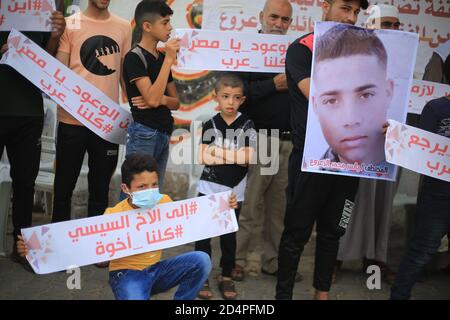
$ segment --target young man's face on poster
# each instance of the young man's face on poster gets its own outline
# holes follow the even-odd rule
[[[317,115],[325,138],[332,150],[339,158],[340,162],[353,163],[377,164],[385,160],[384,151],[384,142],[385,138],[381,130],[383,125],[386,121],[387,113],[393,94],[393,81],[387,79],[386,68],[379,60],[376,55],[365,55],[359,54],[333,59],[327,59],[316,63],[314,74],[314,91],[312,97],[314,111]]]

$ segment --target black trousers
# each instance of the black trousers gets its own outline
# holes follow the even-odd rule
[[[220,262],[220,266],[222,269],[222,276],[227,277],[231,277],[232,270],[235,266],[236,246],[236,232],[220,235],[221,258]],[[205,252],[211,257],[211,251],[212,253],[211,244],[211,238],[195,242],[195,250]],[[239,214],[242,203],[239,203],[238,209],[235,209],[236,219],[239,220]],[[204,194],[199,193],[198,196],[203,196]]]
[[[84,126],[71,125],[62,123],[59,123],[57,132],[56,153],[56,166],[54,188],[54,200],[52,222],[57,222],[70,220],[71,200],[74,189],[82,166],[85,153],[88,152],[88,189],[89,193],[88,204],[88,217],[90,217],[103,214],[108,205],[108,197],[110,181],[117,165],[118,155],[118,145],[109,142],[101,138]]]
[[[289,160],[287,198],[287,205],[284,223],[284,230],[280,241],[276,293],[276,299],[292,299],[292,293],[297,269],[304,247],[309,240],[315,223],[317,235],[315,257],[314,281],[313,287],[321,291],[329,291],[331,285],[333,270],[339,247],[339,238],[344,235],[351,213],[360,178],[335,175],[301,172],[302,152],[294,149]]]
[[[14,239],[17,240],[17,236],[21,234],[20,230],[31,226],[32,222],[32,212],[33,206],[35,181],[39,171],[41,148],[41,138],[44,120],[43,117],[0,117],[0,157],[1,157],[5,146],[10,164],[10,174],[12,181],[12,190],[13,194],[12,203],[12,209],[13,231]]]

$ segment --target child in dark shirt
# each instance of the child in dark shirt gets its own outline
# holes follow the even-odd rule
[[[256,132],[252,121],[238,111],[245,99],[243,82],[238,76],[231,74],[226,74],[215,84],[214,99],[219,103],[220,113],[205,123],[203,127],[201,147],[199,153],[199,162],[206,165],[199,181],[198,189],[199,195],[205,195],[231,190],[236,194],[239,204],[243,202],[248,169],[247,167],[252,157],[256,143]],[[221,262],[222,272],[219,282],[219,288],[224,299],[235,299],[237,295],[234,284],[231,278],[231,272],[235,265],[236,243],[236,232],[219,237],[222,253]],[[211,238],[196,242],[195,247],[196,251],[203,251],[211,255]],[[198,296],[204,299],[209,299],[213,296],[207,281]],[[239,209],[235,209],[236,217],[239,217]]]
[[[171,110],[177,110],[179,106],[179,100],[174,82],[171,73],[171,67],[176,61],[176,55],[179,48],[179,39],[168,40],[172,29],[170,18],[174,11],[163,1],[142,1],[136,6],[135,17],[136,25],[140,32],[141,38],[137,46],[127,53],[124,60],[123,75],[134,122],[128,128],[128,137],[126,147],[126,154],[145,153],[153,156],[156,160],[158,165],[159,185],[162,186],[169,153],[169,141],[173,126],[173,119],[171,115]],[[157,45],[160,41],[165,42],[165,55],[157,50]]]

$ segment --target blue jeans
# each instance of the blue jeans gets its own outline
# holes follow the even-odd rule
[[[137,153],[141,153],[148,154],[154,157],[158,165],[159,187],[162,188],[164,177],[169,155],[169,142],[170,136],[167,134],[136,122],[133,122],[128,128],[128,134],[126,146],[126,155]]]
[[[401,263],[394,283],[391,289],[391,299],[396,300],[405,300],[410,298],[412,289],[419,277],[424,267],[438,250],[442,237],[450,232],[450,193],[446,190],[432,188],[424,185],[418,197],[416,219],[410,244],[406,254]]]
[[[208,255],[202,252],[195,251],[179,255],[175,257],[164,260],[141,271],[128,269],[109,272],[109,282],[116,299],[119,300],[149,300],[151,295],[164,292],[178,285],[178,288],[174,296],[174,300],[192,300],[196,298],[198,292],[206,281],[211,270],[211,261]]]
[[[169,135],[136,122],[133,122],[128,128],[128,133],[126,145],[126,155],[137,153],[141,153],[148,154],[154,157],[158,165],[157,171],[159,179],[159,188],[161,189],[163,184],[165,172],[169,155],[169,141],[170,137]],[[128,197],[122,190],[119,197],[120,202]]]

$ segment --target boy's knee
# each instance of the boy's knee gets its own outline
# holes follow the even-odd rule
[[[149,300],[149,295],[143,292],[136,290],[122,290],[119,292],[114,292],[115,298],[117,300]]]
[[[110,284],[116,300],[149,300],[149,291],[144,288],[142,283],[138,282],[126,282],[119,285],[114,286]]]
[[[293,246],[300,247],[304,246],[309,240],[310,236],[310,232],[303,227],[299,227],[294,225],[286,225],[283,231],[282,238],[280,241],[280,244]]]
[[[196,263],[195,264],[200,271],[205,274],[209,274],[211,272],[212,268],[212,264],[209,255],[204,252],[200,251],[195,251],[192,253],[193,255]]]

